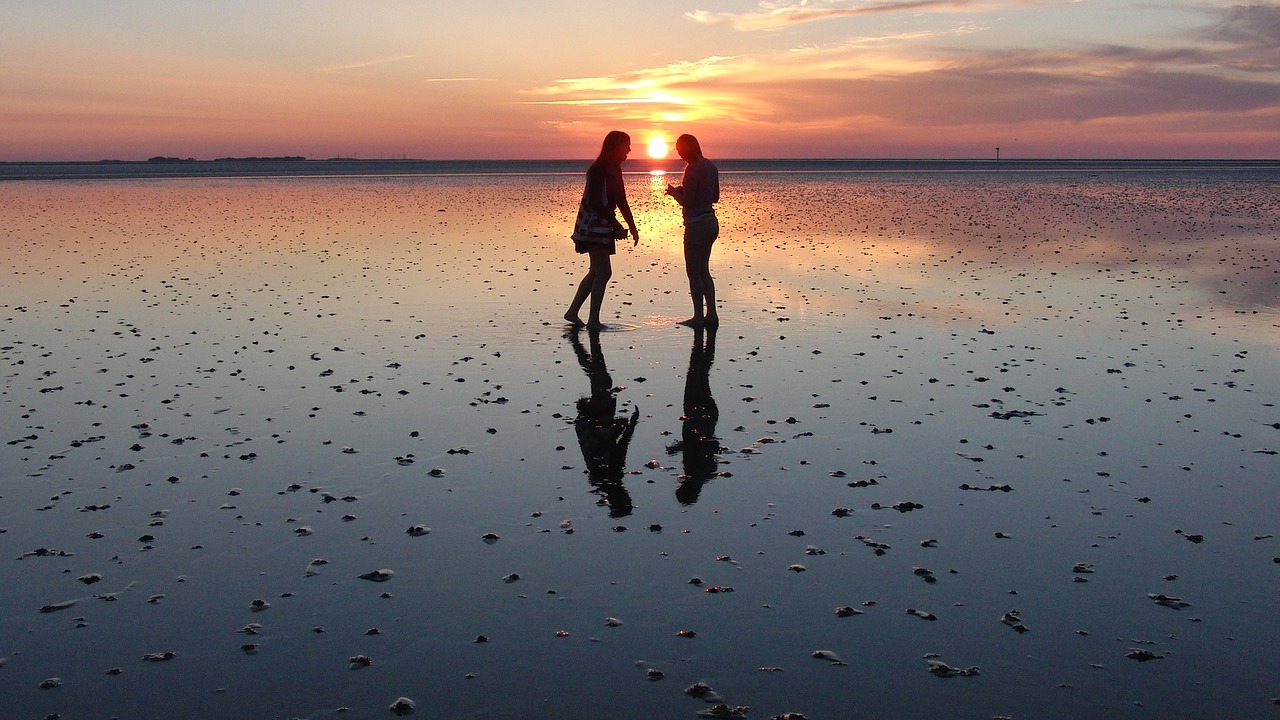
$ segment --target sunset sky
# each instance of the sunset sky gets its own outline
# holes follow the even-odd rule
[[[1280,158],[1280,3],[1207,0],[706,0],[372,0],[358,4],[344,0],[6,0],[0,18],[0,161],[280,155],[427,158],[578,158],[594,155],[605,130],[632,132],[639,153],[654,134],[695,133],[713,158],[812,157],[990,158],[998,145],[1006,158]]]

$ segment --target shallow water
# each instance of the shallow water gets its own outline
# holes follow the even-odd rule
[[[11,717],[214,717],[253,708],[258,717],[381,717],[404,695],[427,717],[692,717],[712,706],[682,692],[698,681],[760,718],[791,711],[821,717],[1039,717],[1260,716],[1280,693],[1271,671],[1280,569],[1275,522],[1280,380],[1280,206],[1271,176],[1229,170],[1137,173],[725,174],[721,238],[713,256],[723,326],[712,336],[673,324],[687,315],[677,215],[656,176],[628,176],[643,243],[616,255],[607,331],[574,345],[559,316],[586,264],[564,239],[581,181],[561,175],[35,182],[0,185],[0,240],[9,259],[0,296],[5,444],[0,446],[0,581],[0,696]],[[639,417],[616,474],[588,475],[575,418],[593,390],[603,413]],[[928,673],[931,654],[976,676],[941,678]],[[396,573],[384,583],[357,577],[383,567]],[[1160,593],[1191,603],[1180,610],[1155,603]],[[1125,657],[1135,648],[1163,656],[1144,663]],[[818,649],[836,653],[843,666],[810,657]],[[1017,610],[1028,633],[1000,622]]]

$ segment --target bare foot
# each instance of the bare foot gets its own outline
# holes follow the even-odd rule
[[[709,315],[704,318],[703,324],[709,326],[718,326],[719,320],[718,315]]]
[[[693,317],[676,324],[692,327],[696,327],[704,325],[706,323],[706,319],[702,317]]]
[[[575,327],[581,327],[587,325],[575,314],[567,311],[564,316],[564,320]]]
[[[588,330],[593,331],[598,331],[603,329],[607,326],[601,322],[597,320],[595,321],[588,322],[585,326]]]

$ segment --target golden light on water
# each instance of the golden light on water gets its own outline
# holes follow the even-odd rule
[[[655,159],[662,159],[668,156],[669,147],[664,138],[660,135],[655,135],[650,141],[647,150],[649,157]]]

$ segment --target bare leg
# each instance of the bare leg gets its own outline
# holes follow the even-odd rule
[[[590,294],[594,279],[592,272],[590,270],[580,282],[569,308],[564,315],[565,320],[576,327],[580,327],[586,325],[579,316],[580,309]]]
[[[702,281],[701,290],[705,308],[704,321],[706,325],[713,326],[718,325],[718,316],[714,281],[709,269],[709,260],[712,248],[710,244],[705,247],[705,253],[702,257],[701,267],[702,271]]]
[[[709,260],[712,244],[694,244],[686,242],[684,246],[685,263],[693,306],[693,316],[680,324],[692,326],[718,323],[718,316],[716,311],[714,283],[709,270]]]
[[[611,276],[611,262],[607,251],[589,250],[590,263],[589,270],[579,283],[573,299],[564,316],[564,320],[577,327],[589,327],[597,329],[603,326],[599,319],[599,313],[607,284]],[[589,321],[585,322],[579,316],[580,309],[590,297]]]
[[[604,326],[599,317],[606,289],[612,273],[610,255],[606,249],[592,250],[589,253],[591,260],[590,270],[588,274],[592,281],[589,288],[590,298],[589,318],[586,325],[590,329],[599,329]],[[585,285],[586,277],[583,282]]]

